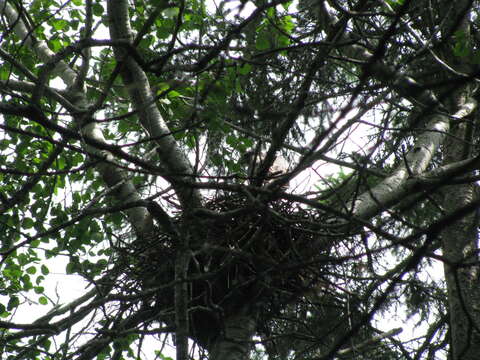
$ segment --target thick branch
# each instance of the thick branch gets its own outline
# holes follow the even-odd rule
[[[142,125],[151,137],[156,139],[158,146],[158,153],[161,163],[172,175],[164,177],[172,183],[185,209],[201,205],[200,193],[191,187],[179,184],[176,178],[180,178],[184,182],[191,182],[191,178],[182,175],[193,175],[193,170],[183,152],[179,147],[162,117],[156,105],[147,76],[135,59],[122,47],[114,47],[116,59],[122,63],[121,74],[130,96],[133,106],[137,112]],[[108,6],[110,32],[112,40],[124,40],[133,41],[132,31],[130,27],[128,10],[130,5],[124,0],[110,0]]]
[[[356,216],[364,218],[369,218],[380,211],[400,201],[410,194],[412,187],[405,182],[410,178],[413,178],[422,174],[427,168],[432,158],[435,154],[448,132],[450,119],[445,115],[437,114],[431,116],[431,119],[423,133],[419,135],[415,144],[405,158],[404,162],[388,177],[379,184],[373,188],[359,196],[354,202],[353,212]],[[453,117],[457,119],[461,119],[469,115],[477,108],[476,100],[470,99]]]

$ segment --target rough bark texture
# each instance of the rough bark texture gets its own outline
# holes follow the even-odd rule
[[[448,261],[444,265],[446,283],[448,292],[451,344],[450,355],[453,360],[469,360],[478,359],[480,352],[480,293],[479,280],[480,272],[478,248],[478,210],[463,217],[446,228],[441,236],[443,252]],[[463,160],[471,156],[472,147],[469,134],[468,127],[473,125],[469,122],[478,123],[478,110],[469,121],[459,121],[455,117],[451,121],[452,127],[451,136],[446,141],[444,149],[444,163],[448,164]],[[468,37],[471,33],[469,18],[469,10],[472,1],[459,1],[455,5],[444,2],[438,11],[446,20],[442,29],[444,36],[461,33]],[[475,182],[445,189],[444,209],[450,214],[478,200]],[[445,102],[448,108],[454,111],[467,103],[474,87],[465,85],[452,92]],[[462,73],[471,71],[470,65],[464,62],[457,56],[452,56],[451,50],[445,45],[444,56],[454,69]]]
[[[222,360],[226,359],[237,360],[248,360],[252,346],[252,338],[255,332],[255,316],[253,313],[249,313],[249,307],[245,307],[244,309],[240,310],[237,314],[225,319],[225,325],[224,332],[214,343],[210,348],[210,360]]]
[[[480,289],[478,285],[480,280],[478,248],[478,209],[447,227],[441,234],[443,254],[449,262],[444,265],[446,282],[448,294],[451,340],[451,359],[456,360],[469,360],[478,359],[480,352]],[[478,199],[475,183],[445,188],[444,209],[451,214]],[[459,139],[466,139],[466,122],[454,123],[453,136],[448,139],[445,146],[445,164],[462,160],[469,154],[465,150],[469,145]],[[459,102],[465,102],[465,98],[460,96]]]
[[[192,181],[192,168],[185,156],[178,146],[170,130],[164,121],[157,107],[147,76],[140,66],[124,47],[115,47],[115,54],[120,66],[120,73],[142,125],[148,133],[158,144],[157,152],[162,166],[165,170],[164,177],[171,182],[175,188],[185,210],[201,205],[200,192],[189,185]],[[110,32],[112,40],[126,40],[134,47],[133,38],[128,11],[129,7],[128,0],[113,0],[108,2]]]

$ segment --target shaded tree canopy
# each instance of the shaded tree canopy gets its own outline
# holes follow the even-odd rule
[[[0,0],[0,129],[0,256],[0,358],[5,359],[166,359],[165,342],[174,343],[177,359],[477,359],[480,352],[480,272],[478,255],[478,170],[480,165],[477,99],[479,92],[479,5],[478,1],[412,0],[299,0],[219,1],[33,0]],[[51,269],[63,261],[71,282],[81,278],[87,289],[75,301],[65,303],[44,289],[51,280]],[[418,336],[410,340],[389,321],[393,318],[414,319]],[[34,304],[45,310],[29,314],[29,321],[19,320]]]

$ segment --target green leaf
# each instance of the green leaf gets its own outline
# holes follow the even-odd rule
[[[20,302],[18,297],[16,296],[11,296],[7,305],[7,310],[10,311],[14,309],[19,306]]]
[[[105,259],[100,259],[97,263],[97,265],[103,268],[108,264],[107,260]]]
[[[41,267],[41,272],[43,275],[47,275],[49,274],[49,270],[48,267],[42,264]]]
[[[39,296],[38,302],[42,305],[46,305],[48,304],[48,300],[45,296],[41,296],[40,298]]]
[[[283,31],[288,34],[291,34],[293,29],[294,29],[295,25],[291,16],[286,16],[281,19],[281,21],[280,26]]]
[[[66,20],[62,19],[54,19],[56,20],[52,20],[52,26],[53,26],[55,30],[60,31],[65,29],[68,27],[68,23]]]
[[[69,26],[70,24],[70,26],[73,30],[77,31],[80,23],[79,22],[78,20],[71,20]]]
[[[48,351],[49,350],[51,345],[51,341],[47,339],[46,339],[40,343],[40,346],[44,349]]]
[[[4,68],[0,68],[0,80],[7,80],[9,77],[11,73],[11,71],[6,67],[2,67]]]
[[[289,1],[281,4],[284,9],[288,11],[289,8],[292,3],[292,1]]]
[[[226,142],[227,144],[233,146],[231,147],[236,147],[236,146],[238,142],[238,140],[235,136],[229,135],[226,138]]]
[[[104,10],[103,6],[99,3],[94,3],[92,7],[93,14],[96,16],[102,16],[104,12]]]
[[[252,70],[252,66],[250,64],[246,63],[239,68],[238,72],[242,75],[246,75]]]
[[[387,3],[394,8],[398,7],[402,5],[403,5],[405,0],[386,0]]]
[[[265,34],[263,33],[261,33],[257,38],[255,46],[256,46],[256,49],[262,51],[262,50],[266,50],[270,48],[270,44],[269,40]]]
[[[17,258],[19,265],[26,265],[26,264],[30,263],[30,258],[25,254],[19,254]]]
[[[49,43],[50,47],[53,50],[51,51],[57,52],[62,48],[62,44],[60,40],[58,39],[51,39]]]
[[[169,84],[164,82],[163,82],[156,85],[156,94],[159,95],[163,94],[166,91],[170,88]]]
[[[169,92],[168,95],[169,98],[175,98],[180,96],[181,94],[178,92],[174,90],[173,90]]]
[[[157,355],[160,359],[165,360],[174,360],[170,357],[168,357],[162,354],[160,351],[156,350],[154,351],[155,355]]]
[[[454,55],[458,57],[466,57],[470,55],[471,51],[471,47],[469,43],[469,38],[464,31],[456,31],[455,34],[455,44],[453,50]]]
[[[75,272],[76,264],[72,262],[71,262],[67,264],[66,269],[66,273],[69,274],[73,274]]]
[[[31,284],[30,278],[28,274],[24,274],[21,279],[21,280],[23,284],[23,290],[28,291],[32,289],[33,287],[32,282]]]
[[[32,274],[32,275],[36,273],[36,268],[33,266],[30,267],[26,269],[26,270],[28,274]]]
[[[29,229],[33,227],[35,223],[34,222],[31,218],[26,217],[26,218],[23,219],[23,226],[25,229]]]
[[[179,8],[177,7],[170,7],[172,8],[168,8],[163,11],[164,16],[167,17],[174,18],[178,16],[179,12]]]
[[[57,159],[57,163],[58,169],[62,170],[64,169],[66,165],[65,158],[61,157],[60,157],[58,158]]]
[[[186,143],[189,148],[194,148],[196,143],[196,139],[194,135],[193,134],[189,134],[186,138]]]

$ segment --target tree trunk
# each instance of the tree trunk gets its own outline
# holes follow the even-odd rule
[[[255,331],[256,323],[256,317],[253,312],[248,311],[249,307],[247,306],[235,315],[225,319],[224,328],[224,334],[214,341],[214,342],[210,348],[210,360],[223,360],[227,359],[232,360],[248,360],[252,345],[251,341]]]
[[[443,253],[450,263],[444,265],[445,277],[448,293],[451,345],[451,359],[456,360],[478,359],[480,352],[480,293],[478,285],[478,275],[479,269],[477,251],[477,215],[469,215],[449,226],[442,234],[442,243]],[[445,205],[450,207],[449,212],[453,212],[460,207],[470,202],[473,196],[473,190],[471,185],[464,185],[460,189],[457,184],[455,191],[449,191],[445,197]]]
[[[450,356],[452,360],[471,360],[479,358],[480,350],[480,298],[478,252],[478,212],[463,217],[446,228],[442,234],[442,246],[443,254],[449,261],[444,264],[445,278],[448,294],[451,345]],[[461,160],[469,156],[468,142],[466,138],[468,121],[464,121],[453,126],[453,136],[448,139],[445,146],[445,164]],[[445,192],[444,207],[447,213],[453,213],[475,200],[475,184],[465,184],[447,188]],[[462,95],[458,102],[463,102]]]

